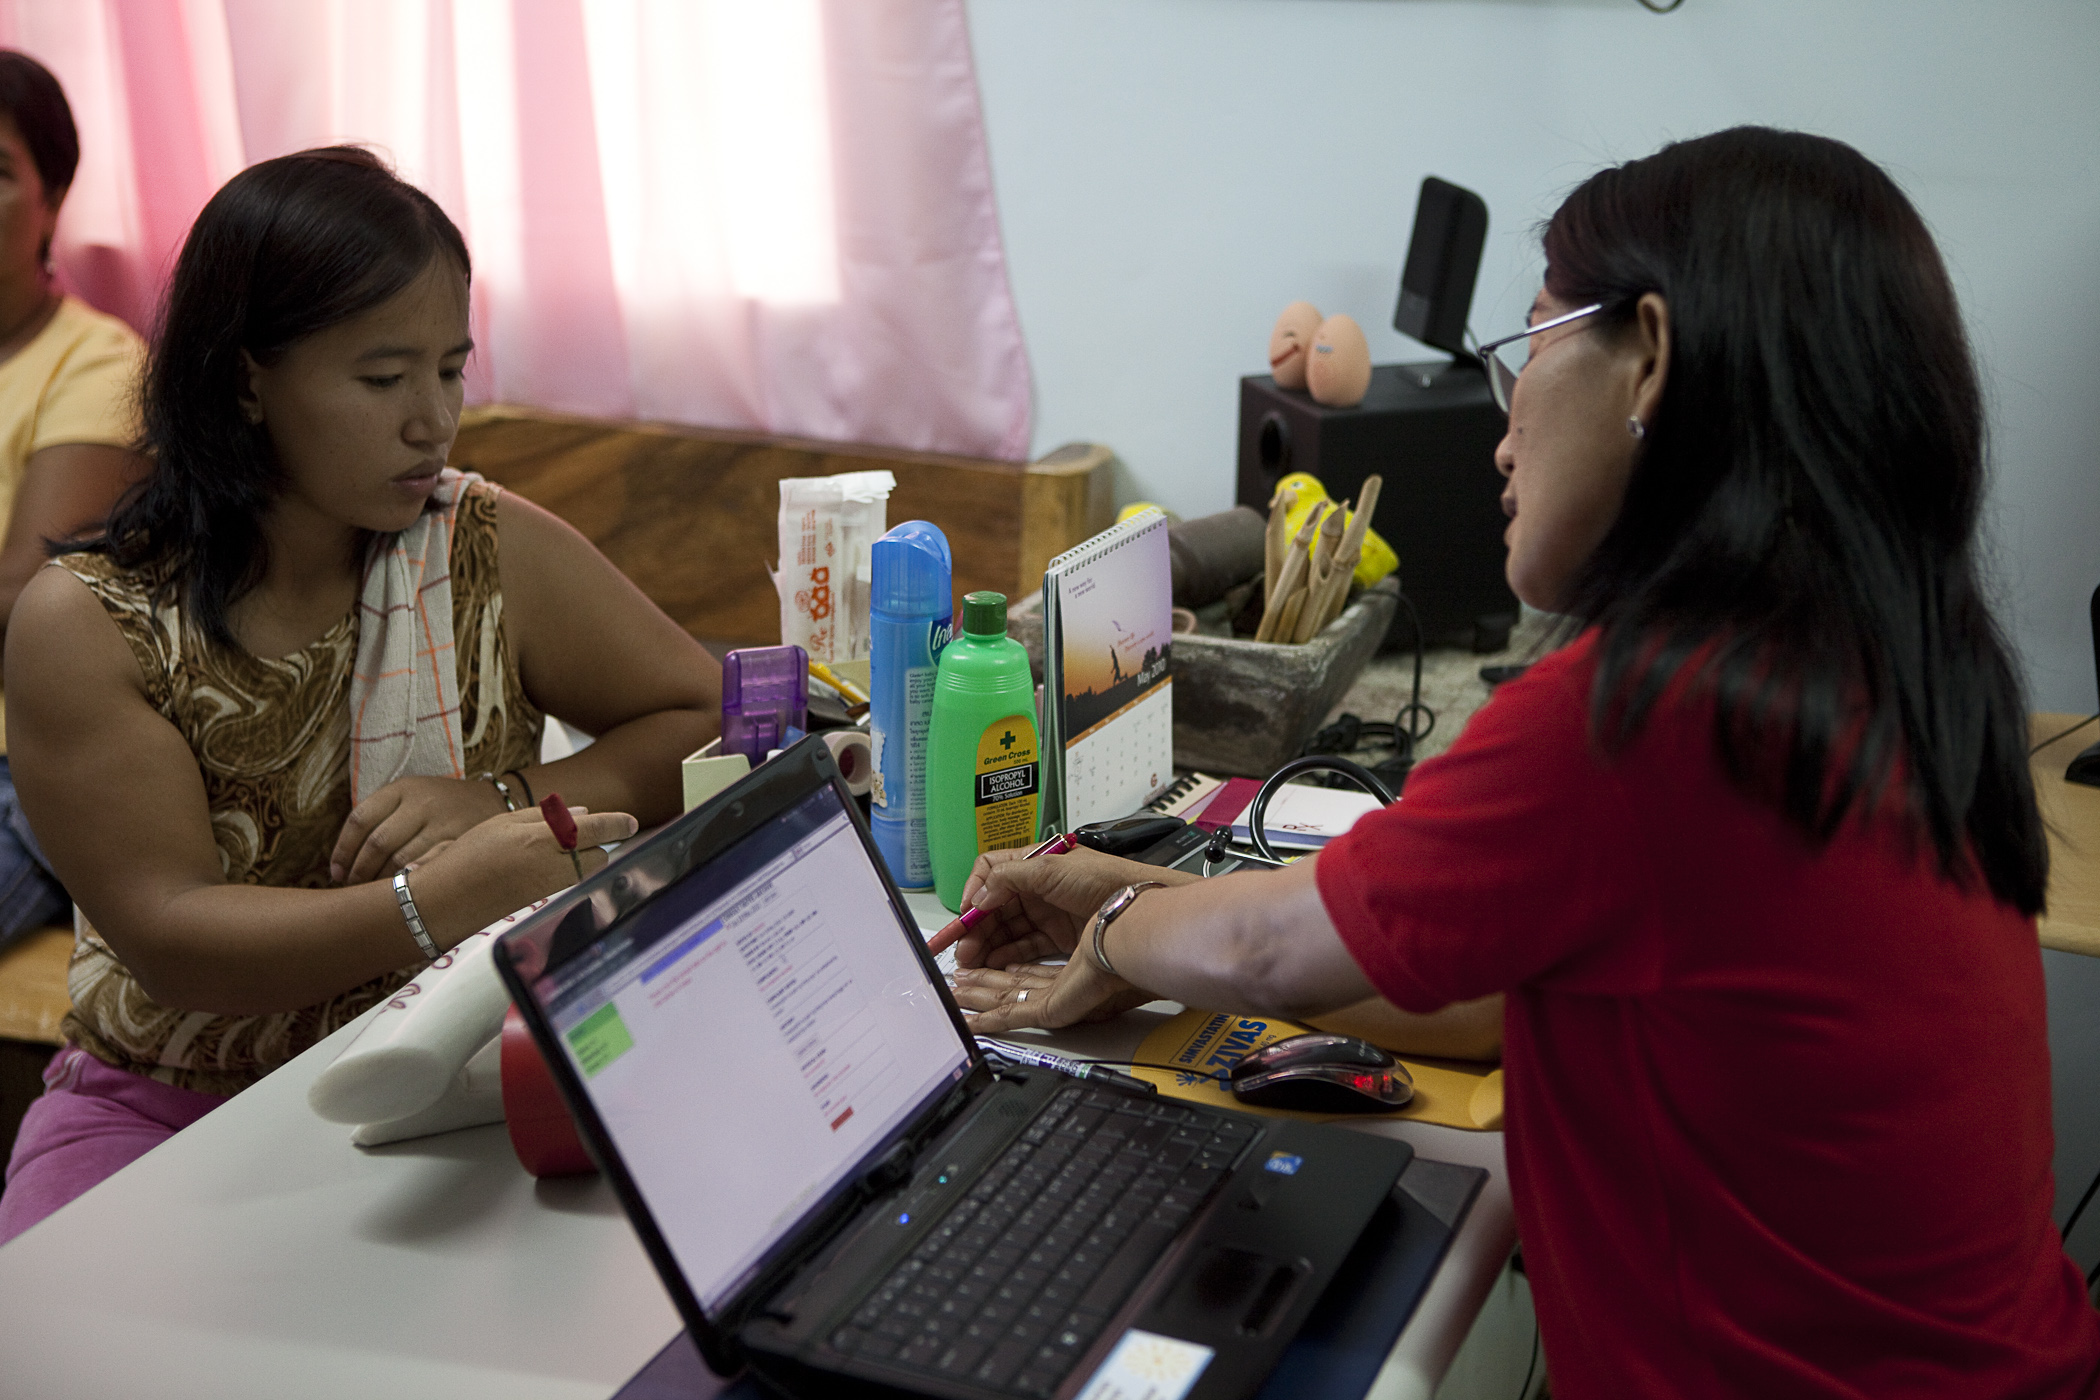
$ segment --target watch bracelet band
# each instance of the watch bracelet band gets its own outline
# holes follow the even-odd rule
[[[1104,941],[1107,927],[1131,906],[1138,894],[1147,889],[1165,887],[1165,882],[1153,881],[1140,881],[1124,887],[1103,904],[1095,917],[1091,947],[1093,960],[1098,969],[1108,975],[1123,980],[1106,955]]]
[[[428,931],[420,915],[408,885],[408,871],[404,869],[396,873],[392,882],[397,901],[409,931],[423,957],[434,962],[440,955],[440,951]]]

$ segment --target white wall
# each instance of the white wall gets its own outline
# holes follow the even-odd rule
[[[1473,320],[1483,337],[1518,329],[1539,275],[1534,229],[1567,189],[1601,164],[1646,154],[1664,141],[1747,121],[1797,127],[1845,139],[1893,171],[1935,229],[1963,296],[1994,412],[1996,569],[2038,707],[2091,712],[2097,705],[2085,601],[2100,577],[2100,357],[2100,81],[2100,5],[2090,0],[1691,0],[1662,17],[1629,0],[970,0],[970,14],[1011,274],[1035,375],[1037,451],[1077,438],[1110,443],[1133,470],[1121,491],[1195,514],[1231,503],[1238,376],[1265,371],[1266,335],[1279,308],[1299,296],[1364,323],[1377,361],[1430,357],[1389,328],[1418,183],[1432,172],[1479,191],[1492,212]]]

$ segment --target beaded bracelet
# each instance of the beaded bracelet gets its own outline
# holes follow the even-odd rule
[[[502,777],[491,774],[483,774],[485,780],[490,782],[504,802],[509,813],[519,811],[519,805],[513,796],[509,786]]]

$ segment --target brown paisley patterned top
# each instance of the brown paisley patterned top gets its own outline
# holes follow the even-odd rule
[[[313,643],[286,658],[266,659],[209,645],[185,626],[179,607],[154,607],[147,581],[119,570],[105,555],[69,554],[56,561],[90,586],[116,622],[145,676],[149,700],[186,738],[202,772],[214,835],[228,882],[317,889],[328,884],[328,857],[351,807],[348,763],[350,682],[357,641],[355,610]],[[84,918],[80,923],[68,979],[73,1005],[63,1032],[99,1059],[165,1083],[213,1093],[237,1093],[360,1014],[418,971],[413,965],[294,1012],[239,1016],[187,1011],[154,1002]],[[503,630],[495,513],[497,487],[475,482],[460,499],[449,568],[467,773],[522,767],[535,760],[544,718],[525,694]]]

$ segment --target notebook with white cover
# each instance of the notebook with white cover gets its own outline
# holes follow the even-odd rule
[[[1264,814],[1264,833],[1273,847],[1283,848],[1316,849],[1346,832],[1362,817],[1385,805],[1372,795],[1354,790],[1325,788],[1298,783],[1284,783],[1275,790]],[[1233,840],[1244,843],[1251,841],[1251,804],[1233,817]]]

